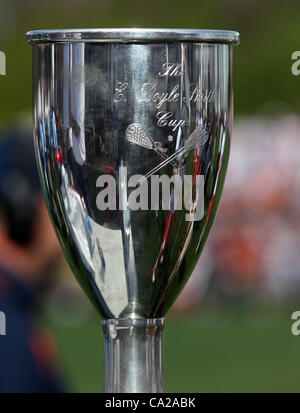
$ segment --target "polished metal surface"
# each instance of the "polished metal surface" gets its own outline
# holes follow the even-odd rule
[[[188,42],[218,43],[239,44],[239,33],[235,31],[219,30],[206,30],[184,29],[152,29],[130,28],[112,28],[110,29],[77,29],[37,30],[28,32],[26,36],[28,43],[55,42],[91,41],[96,42],[151,42],[177,42],[181,41]]]
[[[162,336],[164,324],[164,318],[158,319],[133,319],[103,320],[103,326],[105,341],[104,392],[109,393],[162,393],[164,389],[162,358]]]
[[[238,41],[237,32],[150,30],[88,30],[32,32],[26,37],[33,45],[34,136],[38,166],[49,212],[66,257],[76,277],[103,318],[119,320],[154,319],[164,317],[190,276],[200,255],[212,225],[219,204],[228,162],[233,109],[232,104],[232,44]],[[128,203],[133,191],[127,180],[134,175],[139,176],[139,184],[151,183],[154,176],[179,176],[204,177],[203,217],[199,220],[187,218],[187,210],[176,210],[172,202],[165,208],[132,210]],[[108,175],[117,182],[113,199],[106,210],[100,208],[102,178]],[[153,195],[149,192],[149,204]],[[136,391],[132,385],[128,391]]]

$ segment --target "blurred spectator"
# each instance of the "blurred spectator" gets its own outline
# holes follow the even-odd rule
[[[55,343],[50,333],[38,322],[38,300],[44,292],[48,290],[52,281],[53,272],[61,257],[61,251],[47,213],[46,207],[43,201],[34,157],[32,138],[19,130],[10,130],[0,136],[0,311],[4,312],[6,319],[6,336],[0,336],[0,392],[62,392],[62,385],[59,377]]]
[[[209,245],[213,250],[219,279],[237,292],[238,290],[251,295],[260,294],[280,299],[292,299],[300,295],[300,256],[299,252],[300,238],[300,201],[299,192],[300,174],[299,170],[300,154],[297,149],[299,142],[300,118],[296,116],[284,116],[276,119],[251,118],[238,122],[234,133],[230,163],[219,215],[217,219]]]
[[[298,300],[300,293],[300,197],[299,193],[300,175],[299,166],[300,162],[299,141],[300,118],[292,115],[273,119],[254,117],[238,121],[234,131],[228,171],[219,213],[201,258],[195,269],[192,277],[182,295],[176,303],[175,311],[194,310],[207,295],[216,297],[218,301],[223,300],[232,303],[243,301],[261,296],[278,300]]]

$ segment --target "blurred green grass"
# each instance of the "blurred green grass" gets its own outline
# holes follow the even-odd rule
[[[186,318],[167,317],[164,337],[164,363],[166,392],[300,392],[300,336],[291,335],[291,311],[274,311],[264,311],[253,314],[253,312],[229,313],[221,311],[210,314],[201,314]],[[103,337],[100,319],[96,316],[92,316],[83,324],[75,328],[68,328],[48,321],[57,342],[71,392],[100,392],[102,388],[103,364]]]

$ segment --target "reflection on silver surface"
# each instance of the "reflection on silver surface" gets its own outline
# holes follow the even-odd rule
[[[232,120],[232,45],[238,42],[238,34],[234,32],[170,30],[162,31],[117,31],[106,30],[32,32],[27,38],[33,45],[34,133],[37,159],[47,205],[63,249],[75,275],[104,319],[159,319],[165,315],[191,274],[207,238],[218,207],[228,161]],[[132,190],[126,183],[131,175],[149,176],[154,174],[204,176],[204,217],[199,221],[189,221],[185,219],[187,211],[173,209],[174,193],[168,210],[144,210],[132,211],[128,206],[128,198]],[[116,209],[101,210],[97,207],[98,177],[109,174],[117,180]],[[146,389],[132,385],[132,389]]]

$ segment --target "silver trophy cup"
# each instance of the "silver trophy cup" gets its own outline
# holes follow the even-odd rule
[[[191,274],[204,246],[218,208],[228,162],[233,111],[232,90],[232,47],[240,42],[238,33],[229,31],[170,29],[78,29],[27,32],[27,40],[33,47],[34,138],[38,168],[49,212],[65,255],[77,279],[103,319],[105,350],[104,392],[163,392],[164,386],[162,363],[162,335],[165,316]]]

